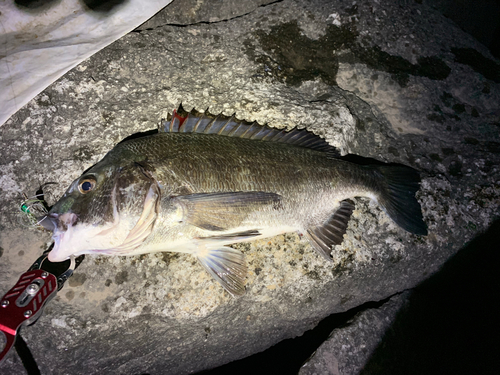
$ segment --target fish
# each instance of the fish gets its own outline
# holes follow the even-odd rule
[[[297,232],[308,240],[314,250],[327,261],[332,261],[332,246],[341,244],[354,208],[353,197],[365,197],[374,200],[400,228],[417,235],[427,235],[427,229],[416,194],[420,187],[420,174],[414,168],[401,165],[362,165],[343,160],[336,149],[322,138],[304,129],[285,130],[239,120],[235,116],[213,115],[208,112],[186,111],[181,106],[170,115],[157,133],[127,138],[119,143],[97,163],[72,182],[64,194],[41,220],[42,225],[53,232],[54,246],[47,257],[50,261],[57,262],[83,254],[94,254],[127,256],[164,251],[188,253],[194,256],[205,270],[233,296],[244,295],[247,270],[244,254],[228,245],[277,235],[289,232]]]

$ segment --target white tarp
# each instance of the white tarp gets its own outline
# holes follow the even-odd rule
[[[143,23],[168,4],[173,0],[126,0],[107,12],[91,10],[80,0],[46,1],[39,9],[29,9],[16,4],[13,0],[0,0],[0,127],[13,114],[49,85],[75,66],[95,53]]]

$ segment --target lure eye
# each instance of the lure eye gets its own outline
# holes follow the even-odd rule
[[[78,188],[80,192],[80,193],[85,194],[89,192],[95,188],[96,183],[95,179],[91,178],[85,178],[79,182]]]

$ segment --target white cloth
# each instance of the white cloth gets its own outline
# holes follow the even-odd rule
[[[109,12],[98,12],[90,10],[79,0],[63,0],[46,4],[39,10],[28,10],[15,5],[13,0],[0,0],[0,127],[13,114],[49,85],[75,66],[95,53],[143,23],[173,0],[129,0],[115,7]]]

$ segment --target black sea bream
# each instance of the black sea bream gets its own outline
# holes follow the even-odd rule
[[[240,121],[230,118],[180,110],[181,114],[175,112],[159,133],[124,141],[115,146],[104,158],[72,183],[63,196],[52,208],[41,224],[53,230],[54,247],[49,256],[50,261],[61,261],[80,254],[132,255],[162,251],[184,252],[194,255],[206,270],[232,295],[244,294],[244,281],[247,269],[243,253],[226,245],[296,231],[304,235],[319,254],[330,260],[332,246],[341,243],[353,208],[352,197],[367,197],[376,201],[399,226],[412,233],[423,235],[427,233],[419,204],[415,197],[420,181],[418,172],[411,168],[402,166],[362,166],[338,159],[335,150],[319,137],[305,130],[280,130]]]

